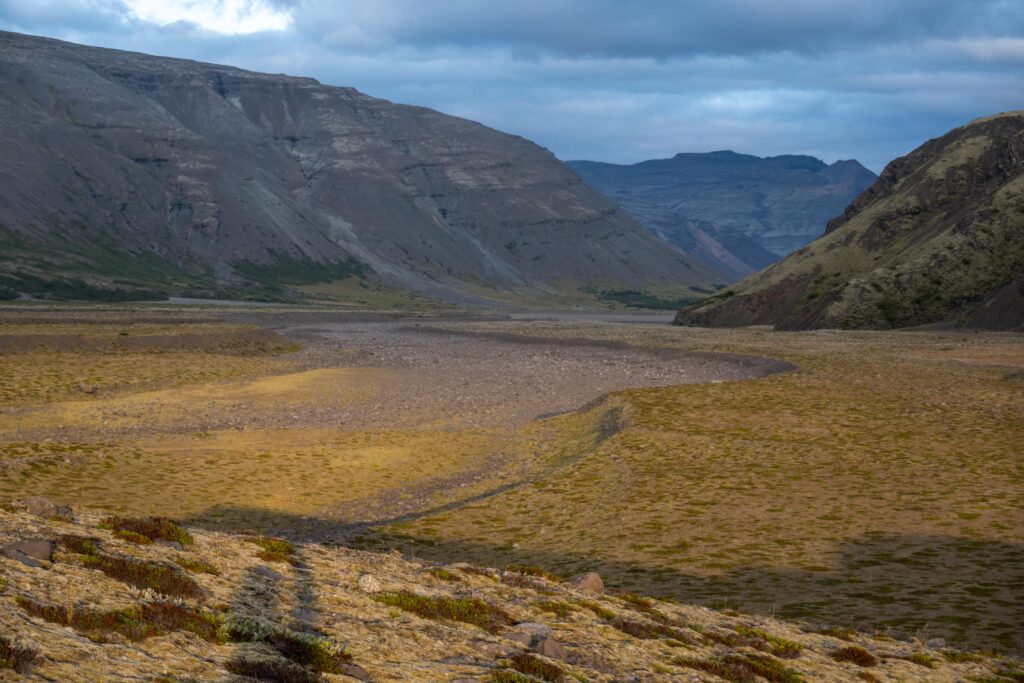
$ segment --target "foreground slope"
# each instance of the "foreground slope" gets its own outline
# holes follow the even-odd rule
[[[1024,112],[1012,112],[976,120],[926,144],[889,164],[878,181],[829,225],[827,234],[783,261],[751,277],[729,290],[679,312],[677,324],[722,326],[773,324],[780,328],[892,328],[942,322],[999,329],[1021,329],[1024,318]]]
[[[745,681],[963,680],[1012,681],[1022,674],[1013,660],[962,652],[938,643],[901,642],[842,629],[814,629],[771,619],[730,614],[633,596],[604,594],[598,578],[568,584],[527,566],[503,572],[459,564],[440,566],[404,559],[396,553],[379,554],[307,544],[297,546],[281,539],[186,530],[167,520],[112,517],[58,507],[43,499],[29,499],[0,511],[0,680],[298,681],[349,680],[398,681],[627,681],[714,680]]]
[[[846,205],[877,178],[855,160],[838,161],[830,165],[810,156],[788,155],[764,158],[729,151],[689,153],[627,165],[571,160],[568,165],[594,187],[608,195],[652,231],[694,256],[738,279],[760,269],[812,241],[823,233],[828,220],[840,213]]]
[[[354,275],[457,300],[473,287],[543,288],[565,283],[692,285],[716,280],[717,274],[655,238],[605,198],[582,183],[549,152],[526,140],[424,108],[398,105],[346,88],[324,86],[312,79],[254,73],[234,68],[83,46],[0,31],[0,283],[9,292],[96,296],[115,286],[130,293],[244,290],[265,294],[280,285],[335,280]]]

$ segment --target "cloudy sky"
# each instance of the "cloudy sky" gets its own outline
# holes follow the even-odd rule
[[[1024,0],[442,0],[0,0],[0,28],[90,44],[229,64],[257,70],[311,76],[330,84],[353,86],[377,97],[436,108],[531,138],[565,159],[585,158],[626,163],[688,151],[728,149],[761,155],[805,152],[825,159],[856,158],[877,172],[888,160],[972,118],[1024,106]]]

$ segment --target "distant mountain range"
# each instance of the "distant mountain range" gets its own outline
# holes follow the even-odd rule
[[[839,214],[859,194],[874,182],[877,176],[854,160],[838,161],[830,166],[811,156],[788,155],[764,158],[727,151],[704,153],[683,153],[669,159],[650,160],[626,166],[590,161],[567,161],[568,165],[589,184],[607,195],[649,229],[701,261],[720,269],[735,280],[764,267],[822,235],[828,220]]]
[[[768,324],[787,329],[832,327],[845,328],[888,328],[940,323],[1001,329],[1024,329],[1024,110],[976,120],[927,143],[889,164],[878,180],[828,226],[827,234],[777,264],[708,299],[681,311],[676,320],[679,324],[725,326]]]
[[[642,297],[649,289],[686,293],[690,286],[709,291],[727,277],[663,242],[570,171],[549,152],[527,140],[428,109],[394,104],[347,88],[325,86],[312,79],[254,73],[234,68],[77,45],[0,31],[0,294],[80,298],[143,298],[173,294],[287,298],[293,287],[348,278],[373,280],[454,302],[486,302],[511,290],[546,295],[584,290]]]

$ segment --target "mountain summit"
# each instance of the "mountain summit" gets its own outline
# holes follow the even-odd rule
[[[676,321],[680,324],[724,326],[772,324],[782,328],[893,328],[940,322],[1001,329],[1020,329],[1024,324],[1024,112],[1012,112],[979,119],[946,134],[891,162],[874,184],[828,225],[827,234],[783,261],[706,300],[680,312]]]
[[[652,231],[691,255],[717,267],[737,280],[800,248],[823,233],[828,220],[840,213],[846,205],[875,180],[876,176],[854,160],[838,161],[830,166],[812,156],[788,155],[764,158],[726,150],[707,153],[680,153],[669,159],[650,160],[628,166],[588,161],[567,162],[584,180],[610,197]]]
[[[453,301],[474,301],[500,290],[548,291],[591,283],[674,287],[721,281],[721,275],[663,243],[563,166],[551,153],[527,140],[428,109],[394,104],[348,88],[324,86],[313,79],[255,73],[229,67],[90,47],[0,31],[0,284],[7,292],[140,294],[185,292],[280,293],[280,286],[361,276]]]

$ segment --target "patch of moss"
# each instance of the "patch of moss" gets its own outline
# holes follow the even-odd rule
[[[441,580],[449,582],[458,582],[462,580],[460,576],[454,572],[440,567],[435,567],[427,570],[427,573]]]
[[[695,644],[694,639],[680,629],[665,624],[639,621],[618,617],[609,621],[610,625],[626,634],[642,639],[668,638],[686,644]]]
[[[704,659],[686,656],[677,657],[672,660],[674,664],[710,673],[732,683],[757,683],[761,678],[773,683],[801,683],[803,679],[802,675],[788,668],[781,662],[767,655],[744,654]]]
[[[554,600],[541,600],[533,603],[533,606],[543,612],[549,612],[563,618],[575,611],[574,607],[570,604],[562,601]]]
[[[950,649],[941,650],[942,657],[948,661],[954,663],[976,663],[984,660],[984,658],[979,654]]]
[[[197,598],[203,596],[203,590],[195,581],[175,565],[166,563],[111,556],[102,554],[84,556],[82,562],[83,566],[101,571],[110,577],[142,589],[150,589],[168,596],[187,597]]]
[[[33,665],[38,661],[39,655],[37,651],[31,648],[19,646],[4,636],[0,636],[0,669],[8,669],[20,674],[24,674],[28,672]]]
[[[296,564],[298,560],[295,556],[295,549],[293,544],[287,540],[264,536],[246,537],[245,540],[258,546],[262,549],[257,555],[263,561]]]
[[[505,669],[507,670],[498,670],[491,675],[490,680],[493,683],[535,683],[534,679],[523,675],[515,671]]]
[[[544,681],[558,681],[565,674],[565,670],[561,667],[555,664],[528,653],[519,653],[510,658],[510,666],[518,672],[537,678]]]
[[[112,578],[142,589],[150,589],[169,596],[198,598],[204,595],[202,588],[189,576],[176,565],[172,564],[111,555],[101,552],[98,540],[72,535],[65,535],[58,538],[58,544],[68,551],[82,555],[81,561],[83,566],[101,571]]]
[[[222,642],[221,617],[213,613],[205,613],[189,607],[165,601],[146,602],[126,609],[105,611],[88,608],[71,608],[44,603],[20,595],[15,602],[27,613],[50,622],[70,627],[95,640],[102,640],[106,634],[117,633],[133,642],[175,631],[188,631],[210,642]]]
[[[617,617],[617,613],[601,604],[597,602],[583,599],[574,599],[574,603],[591,611],[597,616],[606,620],[612,620]]]
[[[163,517],[148,517],[136,518],[112,516],[101,521],[100,528],[112,529],[120,538],[137,542],[152,542],[158,540],[163,540],[177,542],[186,547],[194,543],[194,538],[174,521]],[[135,540],[141,537],[149,540],[145,541]]]
[[[189,572],[198,573],[202,573],[217,576],[221,575],[218,567],[204,560],[193,558],[181,557],[174,560],[176,564]]]
[[[407,591],[380,593],[374,598],[384,604],[398,608],[428,619],[455,621],[476,625],[490,632],[495,632],[502,627],[512,623],[511,617],[501,609],[476,598],[433,597],[421,595]]]
[[[345,671],[343,665],[352,662],[353,658],[344,647],[325,638],[314,635],[285,630],[279,630],[270,637],[269,642],[285,657],[295,663],[326,673],[341,673]]]
[[[225,669],[230,673],[250,679],[280,683],[321,683],[324,679],[319,673],[284,659],[255,659],[240,656],[232,660],[225,665]]]
[[[815,633],[851,642],[856,634],[853,630],[845,628],[833,626],[825,627],[812,631]]]
[[[926,668],[934,669],[939,661],[939,659],[933,656],[923,652],[916,652],[914,653],[900,658],[914,663]]]
[[[848,646],[835,651],[831,653],[831,657],[837,661],[852,663],[858,666],[867,667],[875,666],[880,662],[873,654],[861,647],[857,646]]]
[[[743,626],[739,626],[734,630],[742,636],[759,639],[763,641],[767,644],[769,653],[781,658],[794,658],[799,656],[803,648],[801,644],[791,640],[772,635],[760,629]]]

